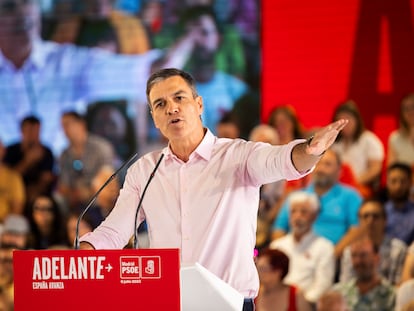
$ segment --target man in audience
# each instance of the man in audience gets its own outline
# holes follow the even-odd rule
[[[70,143],[68,147],[64,150],[60,158],[60,175],[58,181],[58,191],[65,199],[71,209],[76,209],[81,208],[83,204],[87,202],[93,194],[92,180],[100,171],[105,166],[113,166],[115,159],[113,147],[109,142],[100,137],[93,135],[88,132],[86,122],[83,116],[73,111],[69,111],[64,113],[61,118],[63,128]]]
[[[9,214],[5,219],[3,225],[2,232],[0,236],[0,246],[4,248],[9,247],[17,249],[27,249],[31,247],[30,242],[30,227],[29,222],[25,216],[17,214]]]
[[[343,249],[349,242],[353,235],[358,222],[358,212],[362,199],[359,193],[354,189],[338,182],[341,171],[341,161],[339,155],[329,148],[317,164],[311,176],[312,182],[304,191],[311,193],[315,193],[319,198],[320,202],[320,209],[313,228],[315,233],[330,240],[335,246],[335,254],[338,259],[341,256]],[[289,198],[287,198],[280,211],[273,225],[273,231],[272,238],[275,240],[290,231],[288,205]]]
[[[40,12],[37,0],[0,0],[0,93],[2,109],[0,116],[0,131],[4,144],[8,145],[19,139],[19,123],[22,118],[31,114],[38,116],[43,125],[41,135],[42,141],[52,149],[57,156],[67,143],[59,122],[62,113],[67,110],[83,111],[88,103],[99,100],[116,99],[125,99],[135,104],[132,108],[140,109],[138,106],[146,106],[145,89],[146,80],[153,69],[161,67],[172,67],[183,68],[180,48],[181,43],[187,43],[192,37],[171,47],[165,55],[159,50],[153,50],[137,55],[122,55],[96,49],[82,48],[67,44],[58,44],[40,40]]]
[[[300,191],[293,192],[289,198],[289,207],[291,232],[285,236],[272,242],[269,247],[281,250],[288,255],[291,264],[288,274],[285,279],[286,283],[295,285],[302,290],[307,301],[311,303],[316,303],[319,298],[334,282],[335,266],[334,247],[332,243],[326,239],[316,234],[312,231],[312,226],[318,214],[319,206],[318,196],[312,193]]]
[[[361,205],[358,216],[359,216],[360,227],[359,228],[361,235],[368,235],[370,239],[374,242],[379,251],[380,260],[379,265],[379,273],[393,285],[399,284],[401,278],[402,270],[408,248],[404,242],[396,238],[391,238],[385,233],[385,229],[387,221],[387,217],[384,206],[379,200],[371,199],[367,199]],[[354,273],[352,269],[352,263],[350,250],[349,246],[345,249],[341,259],[340,280],[342,282],[348,281],[353,277]]]
[[[350,249],[353,269],[355,273],[355,277],[348,281],[343,283],[338,283],[334,285],[333,289],[339,290],[345,297],[350,308],[355,311],[370,310],[394,311],[395,301],[395,293],[394,288],[389,282],[382,278],[378,272],[379,264],[380,260],[378,250],[374,242],[369,237],[364,237],[350,244]]]
[[[54,170],[55,160],[51,149],[40,142],[40,130],[41,126],[40,121],[36,116],[26,116],[21,123],[21,140],[7,147],[4,162],[14,169],[22,175],[26,190],[26,198],[28,202],[32,202],[39,194],[51,194],[55,179],[55,174]]]
[[[387,221],[386,232],[392,237],[400,239],[409,245],[414,241],[414,202],[409,200],[412,176],[412,171],[409,165],[402,163],[394,163],[387,168],[386,189],[387,198],[385,204],[388,219]]]

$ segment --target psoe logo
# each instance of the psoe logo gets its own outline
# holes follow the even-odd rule
[[[157,279],[161,278],[161,260],[159,256],[142,256],[141,259],[141,275],[142,279]]]
[[[121,256],[120,259],[120,278],[123,279],[139,279],[140,277],[140,257],[138,256]]]

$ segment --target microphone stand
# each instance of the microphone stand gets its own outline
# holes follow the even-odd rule
[[[143,199],[145,195],[146,191],[158,168],[164,156],[164,154],[162,153],[153,170],[145,186],[139,201],[135,214],[134,229],[133,248],[136,249],[138,248],[138,214],[142,204]]]
[[[116,170],[106,181],[100,188],[93,196],[88,203],[78,218],[76,226],[76,232],[74,244],[74,249],[78,250],[80,245],[79,236],[79,232],[80,222],[84,216],[95,202],[98,196],[103,189],[115,178],[122,169],[136,159],[138,155],[136,152],[134,155],[130,157],[128,161],[121,165],[121,167]]]

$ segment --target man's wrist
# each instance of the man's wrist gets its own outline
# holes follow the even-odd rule
[[[314,139],[314,135],[311,136],[307,139],[305,143],[306,143],[306,150],[310,147],[313,139]],[[325,154],[326,150],[323,151],[323,152],[318,155],[316,155],[306,152],[310,155],[313,155],[319,157],[323,156]]]

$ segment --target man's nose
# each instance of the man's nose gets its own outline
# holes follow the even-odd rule
[[[178,112],[179,110],[178,108],[178,104],[173,101],[168,101],[167,104],[167,114],[174,114]]]

